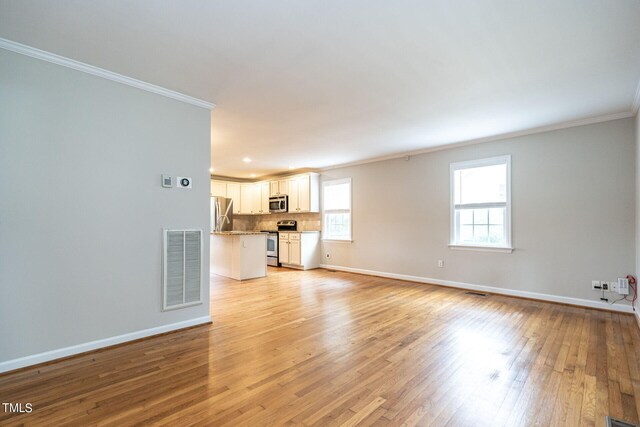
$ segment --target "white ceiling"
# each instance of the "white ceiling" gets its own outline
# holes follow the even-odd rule
[[[315,168],[412,151],[568,121],[631,110],[640,77],[640,0],[308,0],[170,1],[0,0],[0,36],[218,104],[212,115],[212,161],[217,174],[247,178],[251,172],[259,176],[287,170],[289,166]],[[245,155],[254,159],[250,164],[241,162]]]

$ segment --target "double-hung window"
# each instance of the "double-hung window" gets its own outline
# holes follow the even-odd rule
[[[485,248],[502,249],[511,252],[511,218],[510,195],[510,155],[450,164],[451,196],[451,247]]]
[[[340,179],[324,181],[322,185],[323,217],[323,239],[328,240],[352,241],[351,188],[351,178]]]

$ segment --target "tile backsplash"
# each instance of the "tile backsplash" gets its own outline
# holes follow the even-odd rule
[[[280,220],[297,220],[297,227],[299,231],[321,231],[321,213],[280,213],[282,214],[258,215],[244,215],[234,214],[233,225],[233,230],[245,231],[277,230],[276,222]]]

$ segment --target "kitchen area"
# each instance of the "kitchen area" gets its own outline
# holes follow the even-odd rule
[[[319,197],[320,191],[319,174],[311,172],[289,176],[278,177],[268,181],[252,182],[239,182],[224,178],[212,177],[211,184],[210,265],[212,273],[238,280],[245,280],[267,276],[269,266],[274,269],[280,267],[304,270],[318,268],[320,264],[321,219]]]

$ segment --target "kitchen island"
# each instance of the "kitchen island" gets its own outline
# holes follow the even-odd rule
[[[267,256],[266,252],[267,248],[267,233],[246,231],[223,231],[211,233],[210,242],[210,268],[212,273],[238,280],[243,280],[267,276]]]

